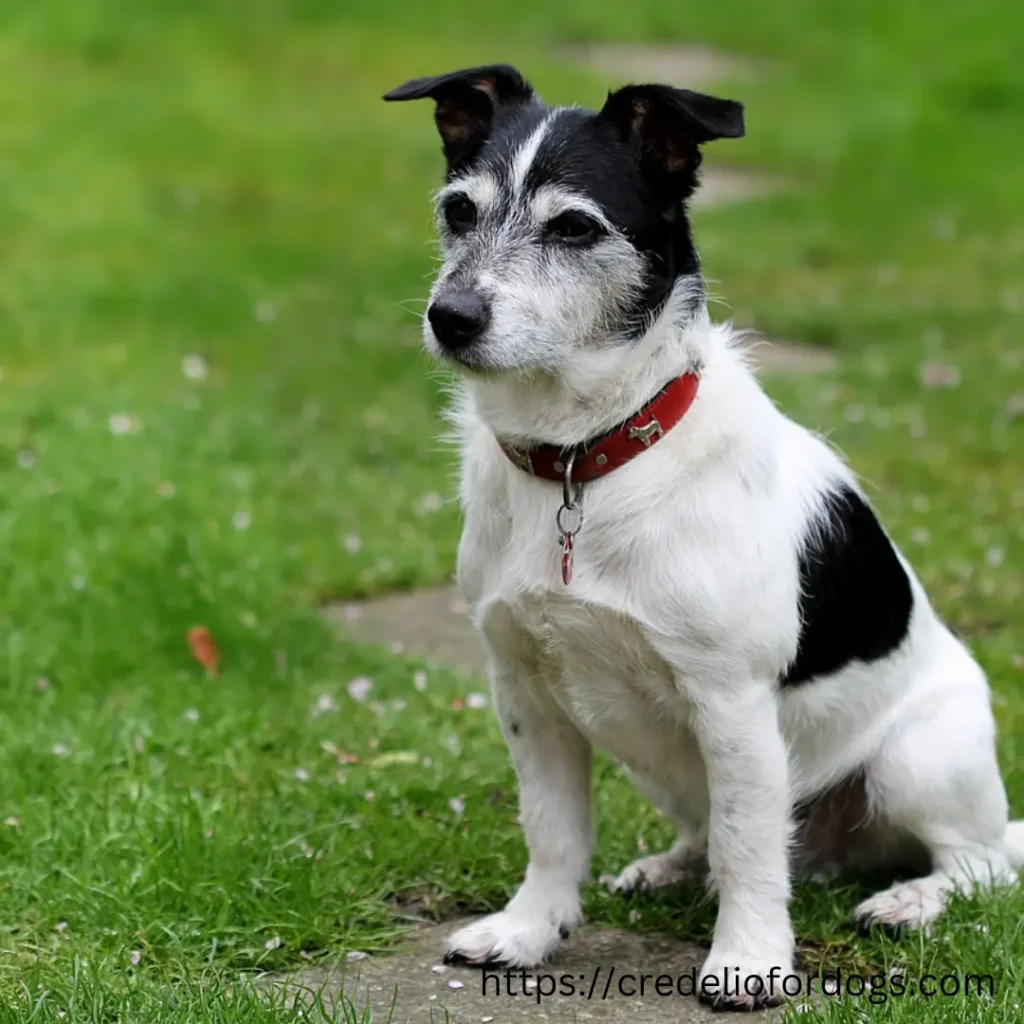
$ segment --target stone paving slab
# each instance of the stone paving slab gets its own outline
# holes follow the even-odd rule
[[[609,76],[621,83],[658,83],[687,88],[699,88],[723,81],[753,77],[756,73],[756,64],[747,58],[700,45],[636,45],[589,43],[561,47],[559,53],[564,59]]]
[[[701,209],[734,203],[780,191],[784,188],[784,183],[775,177],[756,171],[717,165],[713,157],[703,163],[700,172],[700,184],[690,201],[690,208]]]
[[[353,1006],[358,1020],[368,1005],[374,1022],[385,1021],[401,1024],[448,1020],[455,1024],[503,1024],[507,1022],[548,1022],[675,1024],[706,1021],[715,1015],[688,992],[707,953],[701,946],[670,938],[638,935],[624,930],[585,925],[569,938],[543,973],[557,978],[566,991],[546,996],[555,983],[532,978],[537,984],[522,994],[522,978],[512,976],[516,995],[508,995],[503,975],[498,993],[498,971],[488,975],[486,994],[483,990],[484,976],[479,968],[444,966],[441,959],[448,935],[466,921],[460,920],[427,927],[416,933],[404,948],[390,955],[367,957],[334,969],[316,968],[270,981],[273,985],[322,991],[325,1004],[332,1008],[342,994]],[[681,977],[683,993],[659,995],[653,987],[659,974],[672,978],[673,987]],[[777,1021],[782,1012],[773,1010],[757,1019]],[[640,974],[652,975],[639,996]],[[670,983],[663,981],[661,991],[666,992]]]
[[[656,82],[688,88],[703,88],[722,81],[757,78],[757,64],[747,58],[699,45],[633,45],[589,43],[561,47],[558,53],[562,58],[606,76],[615,84]],[[753,171],[721,166],[716,163],[716,154],[712,153],[703,166],[700,185],[691,202],[696,209],[752,198],[783,189],[784,183],[773,177]]]
[[[832,352],[823,348],[797,343],[755,336],[744,341],[743,345],[749,353],[759,375],[768,378],[775,376],[813,375],[834,370],[838,365],[837,356]]]
[[[369,601],[328,606],[325,613],[351,636],[358,640],[428,659],[457,669],[468,675],[480,676],[484,673],[485,663],[482,645],[469,620],[468,611],[455,586],[441,586],[408,592],[393,593]]]

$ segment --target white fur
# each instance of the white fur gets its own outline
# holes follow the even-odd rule
[[[788,915],[790,808],[864,766],[871,812],[883,828],[920,839],[933,858],[932,874],[873,896],[857,912],[897,925],[923,925],[937,917],[951,889],[1013,881],[1024,856],[1024,822],[1007,827],[1007,804],[994,753],[994,729],[986,680],[969,653],[938,619],[912,573],[914,609],[908,637],[893,655],[871,664],[854,663],[831,676],[780,690],[776,681],[796,652],[799,633],[797,549],[831,484],[856,485],[849,470],[823,441],[786,418],[765,395],[736,347],[730,327],[710,323],[705,308],[679,326],[685,281],[656,325],[634,345],[566,346],[548,369],[468,379],[460,388],[453,414],[462,454],[461,498],[466,520],[458,558],[459,581],[488,648],[497,714],[520,780],[523,828],[531,857],[524,884],[505,910],[459,931],[449,952],[475,962],[498,959],[526,967],[542,962],[579,918],[578,885],[585,879],[591,847],[589,768],[592,743],[621,760],[642,791],[678,823],[681,838],[671,856],[640,861],[619,876],[618,888],[672,881],[692,854],[705,852],[721,908],[704,974],[767,978],[773,966],[790,973],[795,942]],[[585,525],[576,540],[574,579],[568,587],[560,579],[556,521],[561,488],[517,469],[502,455],[495,437],[573,445],[621,422],[667,381],[692,367],[701,371],[698,398],[683,420],[651,449],[584,490]],[[511,306],[493,341],[507,356],[516,331]],[[495,287],[528,289],[530,273]]]

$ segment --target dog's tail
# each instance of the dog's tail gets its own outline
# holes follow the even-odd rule
[[[1007,856],[1013,868],[1018,869],[1024,868],[1024,819],[1012,821],[1008,824],[1005,836],[1005,846]]]

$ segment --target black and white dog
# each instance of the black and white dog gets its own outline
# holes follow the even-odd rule
[[[655,84],[612,91],[601,111],[546,106],[514,67],[494,64],[411,81],[387,94],[389,100],[433,99],[448,170],[436,209],[444,258],[423,327],[427,349],[461,373],[453,415],[461,447],[465,525],[457,562],[461,585],[487,647],[496,710],[520,780],[521,820],[531,856],[524,883],[506,908],[455,933],[447,954],[454,961],[532,966],[546,960],[581,917],[578,892],[591,856],[590,769],[592,744],[608,750],[679,830],[672,849],[629,865],[611,884],[622,891],[671,883],[692,864],[706,864],[720,903],[714,940],[702,974],[703,997],[720,1007],[749,1008],[781,1002],[779,978],[792,970],[795,943],[788,912],[791,872],[920,863],[920,875],[873,895],[855,910],[861,926],[923,927],[940,915],[953,889],[1015,883],[1024,858],[1024,821],[1008,824],[986,677],[966,649],[938,619],[913,572],[882,530],[850,471],[823,441],[784,416],[761,391],[728,325],[711,323],[686,213],[705,143],[745,134],[741,104]]]

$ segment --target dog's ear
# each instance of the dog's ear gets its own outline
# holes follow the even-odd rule
[[[742,103],[663,85],[630,85],[610,93],[598,117],[615,125],[622,140],[631,145],[643,171],[658,191],[672,198],[684,198],[692,189],[701,157],[698,146],[722,138],[742,138],[745,133]]]
[[[532,87],[514,66],[495,64],[454,71],[441,75],[411,80],[385,94],[383,100],[400,101],[429,98],[436,101],[435,120],[443,142],[444,154],[450,166],[476,149],[487,138],[496,110],[504,104],[529,101],[534,95]]]

